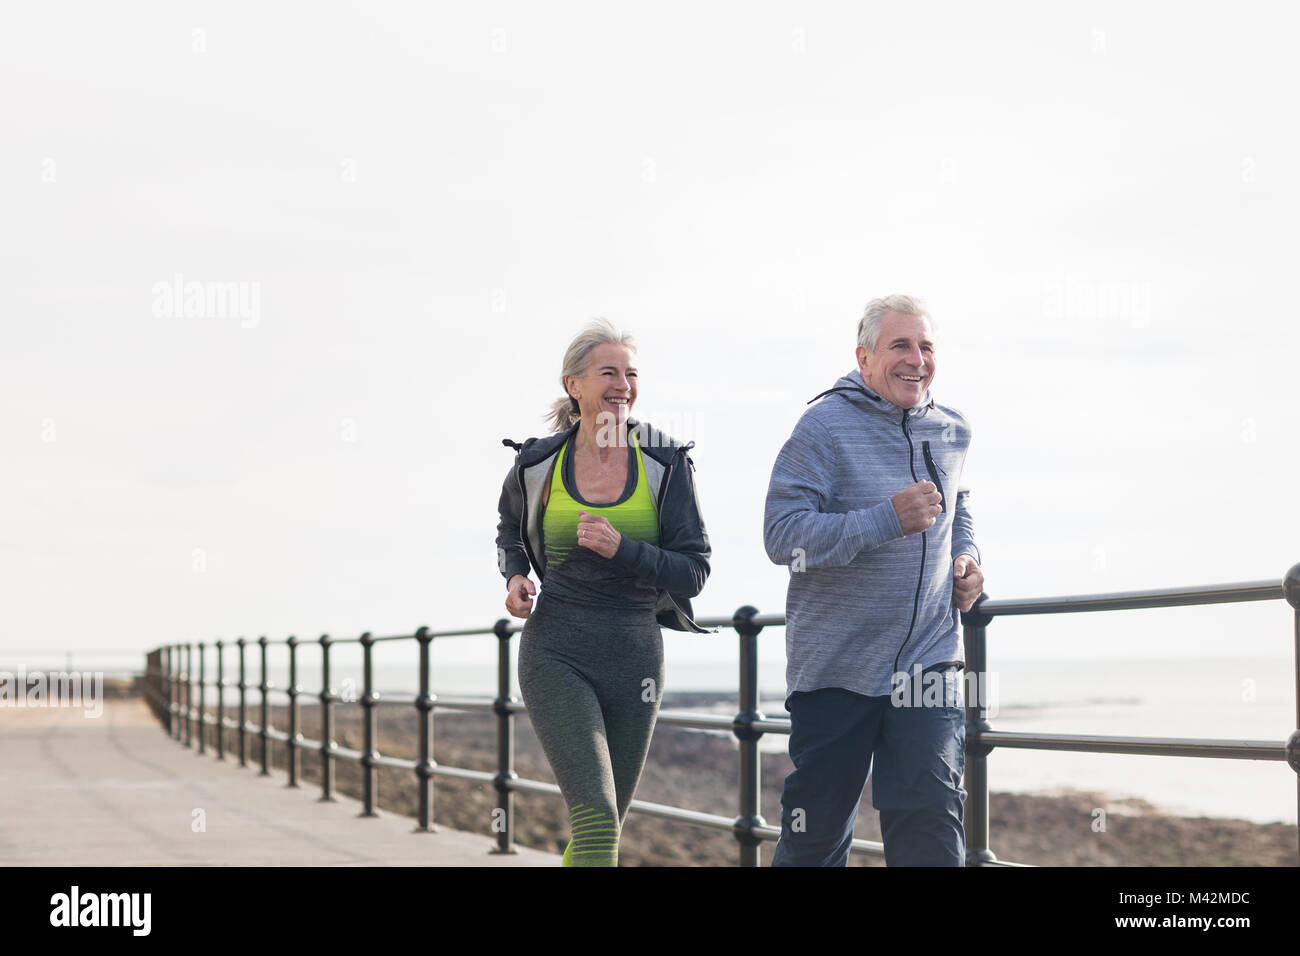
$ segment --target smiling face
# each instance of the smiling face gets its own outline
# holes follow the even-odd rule
[[[613,414],[619,422],[625,420],[637,398],[637,370],[632,364],[632,351],[627,346],[604,343],[594,347],[589,354],[587,365],[583,375],[566,377],[565,385],[570,395],[578,401],[581,417],[584,422],[598,423],[600,413]]]
[[[860,346],[856,350],[859,368],[866,384],[889,402],[906,410],[920,403],[933,379],[936,371],[933,330],[928,318],[890,310],[881,317],[879,340],[873,353]]]

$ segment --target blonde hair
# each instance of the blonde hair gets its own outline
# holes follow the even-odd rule
[[[867,304],[862,318],[859,323],[857,344],[871,352],[875,351],[880,333],[881,320],[886,312],[892,311],[924,317],[929,320],[933,329],[933,320],[921,300],[905,295],[892,295],[872,300]]]
[[[592,350],[598,345],[609,344],[621,345],[635,351],[636,347],[632,334],[621,331],[609,319],[599,318],[587,324],[570,343],[564,355],[560,383],[566,394],[555,401],[546,417],[550,423],[552,432],[564,431],[580,419],[578,401],[568,394],[564,379],[569,376],[580,377],[585,373]]]

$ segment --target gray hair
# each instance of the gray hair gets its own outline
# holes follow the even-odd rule
[[[882,318],[886,312],[891,311],[924,317],[929,320],[933,329],[933,320],[921,300],[905,295],[892,295],[871,300],[867,305],[858,327],[857,344],[874,353],[879,339]]]
[[[632,334],[621,331],[609,319],[599,318],[587,324],[570,343],[564,355],[560,383],[566,394],[554,402],[547,416],[553,433],[567,430],[580,418],[578,401],[567,393],[564,379],[569,376],[579,377],[585,373],[591,352],[597,346],[603,344],[621,345],[635,351],[636,347]]]

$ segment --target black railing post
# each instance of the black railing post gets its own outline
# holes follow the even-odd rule
[[[420,832],[435,832],[432,824],[433,808],[433,797],[432,782],[434,762],[432,756],[432,731],[434,699],[430,691],[430,645],[432,638],[427,627],[421,626],[414,636],[419,643],[419,693],[415,700],[415,705],[419,718],[419,757],[415,770],[418,782],[418,822],[416,830]]]
[[[184,745],[185,731],[185,678],[186,674],[185,645],[179,642],[176,646],[178,663],[177,678],[177,715],[176,740]]]
[[[964,787],[967,791],[965,815],[966,866],[978,866],[996,861],[996,856],[989,847],[990,820],[987,757],[993,748],[980,739],[980,734],[992,729],[986,718],[989,681],[987,665],[986,628],[992,617],[979,611],[981,604],[989,598],[982,593],[970,611],[962,613],[966,676],[974,672],[977,680],[964,679],[966,693],[966,743]],[[976,693],[970,694],[972,682]]]
[[[268,639],[263,635],[258,640],[260,651],[261,679],[260,684],[260,711],[261,723],[259,733],[261,748],[259,776],[269,776],[269,713],[268,692],[270,688],[268,677],[267,652]]]
[[[328,634],[322,634],[319,640],[322,651],[322,687],[319,695],[320,705],[320,722],[321,738],[320,743],[322,802],[334,802],[333,789],[333,756],[332,751],[333,713],[332,708],[334,697],[330,683],[330,648],[332,642]]]
[[[185,653],[183,653],[179,644],[172,644],[173,688],[175,692],[174,733],[175,739],[180,740],[185,734],[185,714],[181,708],[181,702],[185,693]]]
[[[185,657],[185,745],[188,747],[192,746],[192,668],[193,643],[185,645],[186,652]]]
[[[379,755],[375,745],[376,731],[376,708],[378,697],[373,688],[372,658],[373,637],[367,630],[359,639],[363,650],[363,691],[360,702],[363,709],[363,746],[360,760],[363,780],[363,806],[362,817],[376,817],[375,807],[377,770],[375,760]]]
[[[198,716],[197,720],[198,728],[198,753],[203,755],[206,751],[205,738],[205,692],[206,682],[205,659],[205,645],[202,641],[197,644],[199,659],[199,678],[198,682],[199,696]]]
[[[1300,818],[1300,564],[1296,564],[1289,569],[1283,581],[1283,590],[1285,598],[1292,607],[1294,615],[1294,655],[1296,706],[1296,729],[1290,734],[1286,744],[1287,763],[1297,775],[1297,811]],[[1298,827],[1298,838],[1300,838],[1300,827]],[[1300,843],[1298,843],[1298,853],[1300,853]]]
[[[174,703],[175,675],[174,670],[173,645],[167,645],[164,650],[165,654],[165,671],[167,687],[167,702],[166,715],[164,727],[170,737],[173,733],[175,704]]]
[[[497,834],[497,845],[492,854],[514,854],[514,815],[512,782],[517,778],[513,768],[514,742],[514,716],[510,706],[515,702],[511,694],[510,651],[510,620],[502,618],[495,623],[493,630],[498,639],[498,692],[492,706],[497,718],[497,772],[493,780],[497,795],[497,805],[493,812],[492,830]]]
[[[299,643],[295,635],[287,639],[289,658],[289,671],[287,692],[289,701],[288,706],[288,728],[286,745],[287,779],[286,787],[297,788],[299,772],[299,747],[302,736],[300,729],[298,696],[300,691],[297,678],[297,657],[296,650]]]
[[[739,711],[733,719],[733,732],[739,743],[739,813],[734,824],[733,833],[739,844],[740,852],[739,866],[756,867],[760,865],[760,840],[754,832],[754,827],[766,825],[761,813],[761,763],[758,745],[762,732],[754,730],[753,723],[764,718],[758,707],[758,673],[757,636],[763,628],[752,620],[758,612],[755,607],[747,605],[738,609],[733,616],[733,626],[739,637]]]
[[[241,637],[237,640],[238,652],[238,700],[238,718],[239,722],[238,739],[239,762],[241,767],[246,767],[246,667],[245,654],[246,640]]]
[[[225,642],[218,639],[215,643],[217,658],[217,681],[216,685],[217,695],[216,724],[217,731],[216,735],[217,761],[225,761],[224,724],[225,719],[224,704],[224,692],[225,688],[223,651]]]

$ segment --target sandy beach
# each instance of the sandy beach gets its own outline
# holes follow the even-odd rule
[[[1290,866],[1297,863],[1296,827],[1284,824],[1258,824],[1243,820],[1174,816],[1141,801],[1081,790],[1035,795],[991,793],[991,847],[1000,860],[1047,866]],[[737,814],[737,748],[731,738],[660,724],[636,795],[638,799],[729,816]],[[633,813],[626,822],[620,846],[620,866],[735,866],[738,861],[737,843],[731,833],[679,824]],[[439,765],[495,772],[495,722],[490,714],[437,711],[434,720],[434,758]],[[440,777],[434,777],[434,819],[437,824],[490,836],[495,794],[490,786]],[[540,794],[516,795],[516,839],[518,844],[561,853],[567,841],[567,816],[559,797]],[[379,750],[386,755],[415,759],[418,723],[413,708],[392,706],[379,708]],[[419,792],[413,772],[380,767],[377,786],[379,810],[415,817]],[[519,777],[554,782],[547,763],[526,715],[516,718],[515,771]],[[762,756],[762,811],[769,824],[779,821],[781,784],[792,765],[785,753]],[[335,707],[335,742],[359,750],[362,744],[361,707],[352,703]],[[361,769],[355,762],[337,760],[334,780],[340,792],[361,796]],[[857,837],[879,841],[880,834],[868,787],[856,827]],[[319,785],[319,752],[304,752],[300,763],[303,785]],[[301,731],[307,739],[319,737],[315,705],[301,705]],[[699,709],[701,694],[665,699],[665,709]],[[287,725],[287,708],[273,707],[271,724],[282,731]],[[883,860],[854,854],[850,865],[883,865]],[[272,765],[284,767],[284,746],[272,747]],[[250,737],[250,763],[258,754],[256,737]],[[1098,829],[1098,809],[1104,810],[1105,829]],[[763,863],[770,861],[771,844],[763,846]],[[228,748],[234,749],[235,733],[227,731]]]

